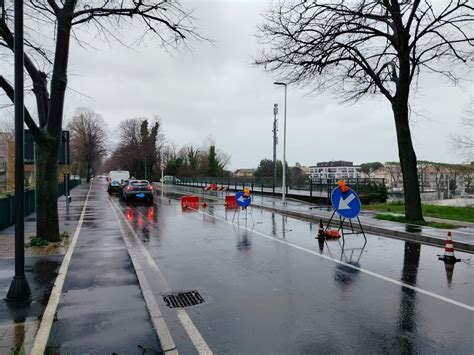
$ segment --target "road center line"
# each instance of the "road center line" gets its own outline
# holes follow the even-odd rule
[[[405,283],[356,266],[333,258],[291,243],[265,234],[249,228],[245,226],[238,226],[241,228],[266,238],[297,249],[314,255],[337,263],[361,272],[372,276],[391,283],[397,285],[407,288],[432,297],[443,301],[466,309],[470,311],[474,311],[474,307],[437,294]],[[188,208],[226,223],[230,225],[237,226],[235,223],[228,221],[224,218],[209,214],[194,208]]]
[[[69,247],[60,268],[50,295],[48,303],[43,315],[41,322],[34,341],[33,347],[30,354],[33,355],[43,355],[45,351],[56,312],[64,284],[65,279],[68,269],[81,229],[83,222],[92,185],[91,183],[87,194],[81,214]]]
[[[177,316],[199,354],[208,355],[214,354],[184,309],[177,310]],[[120,211],[119,207],[115,201],[110,200],[112,204],[119,213],[120,215],[132,234],[137,244],[149,267],[154,271],[155,271],[160,280],[160,282],[166,289],[171,290],[169,287],[167,282],[150,253],[145,247],[137,234],[129,222]]]

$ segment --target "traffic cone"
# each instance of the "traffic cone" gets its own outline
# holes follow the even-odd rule
[[[320,219],[319,228],[317,237],[314,238],[317,239],[321,239],[325,238],[324,226],[323,225],[322,219]]]
[[[452,237],[451,233],[449,230],[445,246],[445,252],[443,256],[437,255],[439,256],[439,260],[441,260],[447,263],[455,263],[461,260],[456,258],[454,255],[454,249]]]

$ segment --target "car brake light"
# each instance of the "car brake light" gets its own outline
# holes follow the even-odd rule
[[[129,191],[133,190],[133,187],[129,186],[127,188],[128,192]]]
[[[147,190],[152,191],[153,190],[152,186],[148,185],[150,186],[147,186]]]

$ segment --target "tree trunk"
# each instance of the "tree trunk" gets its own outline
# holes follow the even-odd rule
[[[405,216],[408,221],[423,221],[417,167],[417,159],[413,147],[410,130],[408,116],[408,102],[404,100],[395,100],[392,105],[395,120],[397,136],[400,163],[402,172],[405,203]]]
[[[36,215],[37,221],[36,225],[37,235],[43,239],[52,242],[60,241],[57,196],[58,198],[58,143],[51,139],[45,142],[36,144]]]

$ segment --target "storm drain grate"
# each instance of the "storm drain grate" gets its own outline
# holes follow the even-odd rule
[[[204,302],[204,300],[200,294],[196,291],[191,291],[189,292],[177,293],[165,295],[164,294],[163,299],[168,307],[173,308],[181,308],[188,307],[200,304]]]

